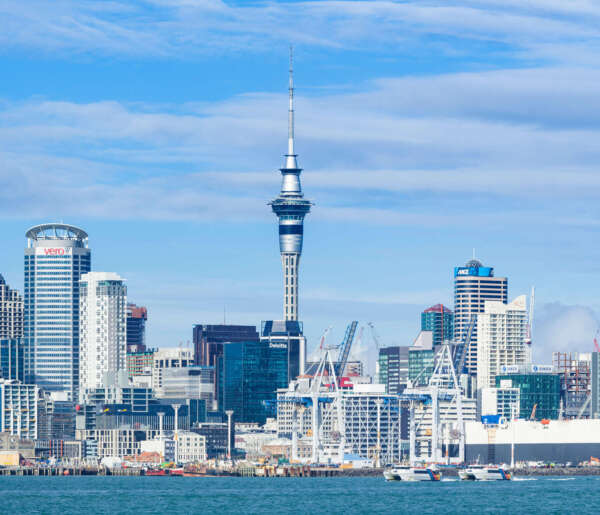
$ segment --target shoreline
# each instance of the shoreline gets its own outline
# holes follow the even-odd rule
[[[181,477],[168,474],[164,476],[145,475],[144,470],[132,468],[116,469],[110,469],[91,467],[85,468],[63,467],[9,467],[0,469],[0,476],[7,477],[63,477],[86,476],[153,477]],[[256,477],[265,478],[298,477],[383,477],[383,468],[355,469],[323,468],[304,469],[304,473],[300,474],[296,473],[293,468],[284,469],[282,473],[262,476],[248,473],[248,469],[233,471],[208,470],[204,473],[193,474],[197,478],[234,477]],[[548,477],[557,476],[600,476],[600,467],[554,467],[550,468],[533,468],[515,469],[511,472],[516,477],[544,476]],[[440,468],[443,477],[458,477],[458,468]]]

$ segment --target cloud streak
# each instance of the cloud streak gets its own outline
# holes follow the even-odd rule
[[[502,51],[527,60],[533,57],[567,61],[595,59],[597,63],[599,9],[589,2],[569,2],[568,7],[558,2],[509,2],[465,0],[418,2],[328,0],[297,2],[224,2],[219,0],[189,1],[147,0],[139,3],[63,0],[51,3],[35,0],[25,3],[6,0],[0,10],[5,23],[0,38],[0,45],[9,49],[22,48],[45,52],[164,57],[182,58],[216,52],[263,52],[292,41],[305,46],[330,49],[374,50],[392,46],[400,53],[410,54],[417,48],[440,52],[470,54],[461,42],[469,41],[481,44],[495,43],[503,46]]]

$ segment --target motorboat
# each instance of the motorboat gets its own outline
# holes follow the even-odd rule
[[[387,481],[441,481],[441,473],[435,469],[427,467],[419,468],[421,467],[410,467],[394,466],[384,470],[384,476]]]
[[[473,465],[467,468],[459,470],[459,476],[461,480],[481,481],[502,480],[512,480],[511,474],[502,467],[492,466]]]

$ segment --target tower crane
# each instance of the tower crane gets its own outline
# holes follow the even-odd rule
[[[338,377],[342,375],[346,366],[352,345],[358,324],[358,321],[352,321],[350,325],[347,327],[344,339],[340,346],[340,350],[338,359],[336,364],[336,368],[335,372]]]

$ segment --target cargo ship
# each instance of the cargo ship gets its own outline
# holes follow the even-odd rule
[[[500,424],[490,425],[477,422],[465,422],[465,462],[470,463],[511,463],[512,454],[511,449],[514,443],[514,462],[528,461],[564,463],[570,462],[575,463],[589,460],[590,456],[600,456],[600,419],[582,419],[578,420],[550,420],[534,421],[528,420],[504,421]]]

